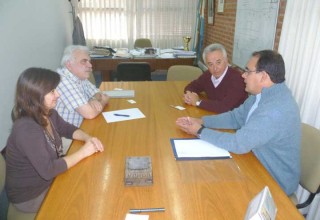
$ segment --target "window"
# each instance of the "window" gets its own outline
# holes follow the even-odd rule
[[[117,48],[123,47],[132,48],[135,39],[140,38],[150,38],[154,47],[167,48],[183,45],[182,37],[187,35],[193,37],[194,33],[196,19],[197,1],[193,0],[105,0],[82,0],[79,4],[79,16],[82,22],[88,46],[109,46]]]

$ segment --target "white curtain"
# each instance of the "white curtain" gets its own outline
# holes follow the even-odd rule
[[[293,94],[299,105],[302,122],[309,124],[319,129],[320,127],[320,91],[319,87],[320,81],[320,0],[308,0],[300,1],[288,0],[287,2],[285,14],[279,46],[279,51],[283,56],[286,66],[286,83],[293,93]],[[307,218],[309,220],[316,220],[316,210],[319,210],[320,206],[319,200],[317,196],[308,209],[299,210],[304,214],[308,213]],[[297,191],[299,203],[304,202],[309,194],[307,191],[300,186]]]
[[[163,48],[169,48],[183,45],[182,36],[194,36],[197,6],[197,1],[193,0],[80,0],[78,7],[78,13],[83,25],[88,47],[99,46],[109,46],[115,48],[123,47],[132,49],[135,39],[140,38],[150,38],[154,47]],[[190,45],[194,42],[192,38]]]
[[[288,0],[287,3],[279,46],[279,52],[282,54],[286,64],[286,82],[289,88],[292,90],[293,94],[297,101],[300,108],[301,116],[302,121],[319,129],[320,127],[320,43],[320,0],[308,0],[300,1]]]

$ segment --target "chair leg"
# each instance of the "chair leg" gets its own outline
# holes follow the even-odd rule
[[[320,185],[318,189],[315,193],[311,193],[306,201],[300,204],[298,204],[296,205],[297,209],[301,209],[306,207],[311,204],[313,200],[317,193],[318,194],[320,191]]]

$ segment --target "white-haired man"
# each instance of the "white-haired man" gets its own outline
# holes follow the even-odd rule
[[[57,90],[60,94],[56,108],[61,117],[66,121],[78,127],[82,124],[83,118],[92,119],[102,112],[104,106],[108,103],[109,97],[105,94],[101,93],[88,79],[92,71],[92,65],[90,61],[89,51],[87,47],[79,45],[72,45],[65,48],[61,63],[62,68],[57,70],[61,77],[61,80],[57,88]]]

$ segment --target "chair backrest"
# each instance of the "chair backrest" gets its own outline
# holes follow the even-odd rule
[[[93,73],[90,73],[88,80],[94,85],[96,86],[96,81]]]
[[[117,69],[117,73],[116,75],[117,81],[151,81],[151,68],[149,63],[145,62],[123,62],[118,64]]]
[[[8,220],[34,220],[36,215],[36,213],[27,213],[20,211],[16,208],[14,207],[12,203],[9,203],[6,194],[2,194],[2,196],[5,195],[5,198],[1,197],[1,202],[3,202],[3,204],[1,204],[0,217],[4,216],[3,215],[7,217]],[[4,188],[5,180],[6,169],[5,164],[5,160],[1,153],[0,154],[0,191],[1,193]],[[2,212],[6,212],[7,213],[2,213]]]
[[[199,67],[184,65],[176,65],[172,66],[168,69],[167,78],[168,81],[190,81],[198,78],[203,72]]]
[[[152,47],[152,43],[151,43],[150,39],[144,38],[139,38],[141,39],[136,39],[134,44],[134,48],[139,48]]]
[[[316,129],[316,128],[306,124],[302,122],[302,128],[301,151],[301,170],[300,185],[311,193],[315,193],[320,185],[320,157],[319,159],[320,153],[320,130]]]
[[[6,169],[5,165],[5,161],[2,155],[1,154],[0,152],[0,194],[4,188],[5,181]]]

